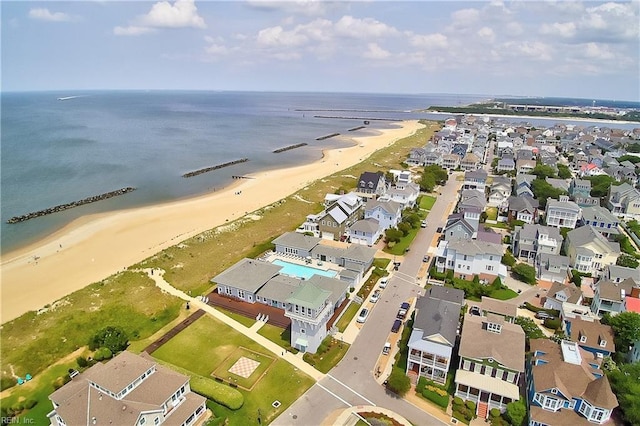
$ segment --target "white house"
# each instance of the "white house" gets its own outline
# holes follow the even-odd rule
[[[501,263],[502,256],[504,252],[502,245],[483,241],[473,240],[455,240],[449,241],[445,240],[440,242],[438,246],[436,258],[436,267],[439,272],[443,272],[446,270],[452,270],[455,277],[465,279],[471,279],[477,274],[481,280],[492,282],[496,277],[505,278],[507,273],[506,266]]]
[[[364,219],[373,219],[378,220],[379,228],[382,232],[387,229],[397,226],[401,219],[402,211],[402,206],[398,203],[391,201],[383,201],[370,199],[366,202],[365,207]]]
[[[574,229],[578,221],[581,217],[581,208],[575,203],[569,200],[568,196],[561,195],[558,201],[552,199],[547,201],[546,210],[546,225],[558,228],[567,228]]]

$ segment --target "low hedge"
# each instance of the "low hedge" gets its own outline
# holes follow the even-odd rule
[[[428,386],[422,391],[422,396],[439,406],[446,409],[448,405],[449,401],[449,397],[446,393],[444,396],[440,394],[435,390],[431,390],[434,387]]]
[[[543,321],[544,328],[545,327],[552,330],[557,330],[561,328],[561,321],[559,318],[549,319],[548,318]]]
[[[527,309],[533,312],[545,312],[555,317],[559,317],[559,311],[557,310],[538,307],[528,302],[525,302],[524,304],[526,308]]]
[[[204,377],[195,375],[191,377],[190,384],[191,390],[203,396],[232,410],[237,410],[243,406],[244,402],[244,397],[241,392],[226,385],[217,382],[211,379]]]

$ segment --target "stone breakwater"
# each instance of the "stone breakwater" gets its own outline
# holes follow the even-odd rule
[[[212,171],[237,164],[244,163],[250,160],[247,158],[241,158],[243,159],[236,160],[229,162],[210,167],[204,168],[186,173],[181,176],[187,178],[195,176]]]
[[[319,137],[318,137],[315,139],[319,141],[327,139],[337,136],[338,136],[341,134],[339,133],[334,133],[326,135]]]
[[[308,143],[300,143],[296,144],[281,148],[274,150],[273,153],[279,153],[283,152],[297,148],[308,145],[306,144]]]
[[[121,195],[134,191],[137,188],[127,187],[118,190],[105,193],[69,203],[59,205],[38,211],[19,216],[13,217],[7,220],[7,223],[11,224],[25,221],[31,219],[51,214],[99,201]]]

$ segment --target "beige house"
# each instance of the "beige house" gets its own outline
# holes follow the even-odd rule
[[[481,316],[469,314],[465,315],[459,350],[460,363],[455,378],[456,387],[455,396],[475,402],[477,406],[476,413],[480,418],[487,418],[490,410],[495,407],[504,412],[508,403],[520,400],[520,386],[524,383],[525,359],[525,333],[519,325],[505,321],[505,317],[491,313]]]
[[[589,225],[585,225],[568,232],[565,241],[566,253],[570,260],[571,267],[583,273],[592,273],[593,276],[599,275],[603,268],[610,265],[615,264],[620,254],[620,247],[619,243],[609,241],[599,232]]]
[[[170,370],[158,364],[148,354],[138,355],[124,351],[105,364],[98,363],[82,373],[73,375],[72,380],[49,396],[54,408],[47,416],[53,426],[79,425],[170,425],[189,426],[195,424],[206,411],[205,398],[190,391],[189,377]]]

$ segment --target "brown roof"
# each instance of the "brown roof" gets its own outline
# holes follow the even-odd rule
[[[173,410],[162,424],[164,426],[174,426],[172,425],[180,426],[184,423],[185,419],[194,412],[200,405],[204,405],[207,399],[195,393],[190,393],[186,395],[186,399],[177,409]]]
[[[548,339],[531,339],[530,348],[533,354],[532,365],[532,373],[535,392],[543,392],[555,388],[567,399],[578,398],[585,398],[592,404],[599,407],[611,409],[615,408],[618,404],[617,400],[603,371],[592,366],[601,364],[594,354],[578,347],[578,352],[580,356],[580,364],[565,362],[561,346]],[[542,414],[535,416],[532,405],[532,419],[542,421]],[[560,418],[554,417],[554,423],[542,422],[549,424],[564,424]],[[544,360],[545,364],[534,365],[537,359]],[[592,373],[596,373],[603,376],[599,378]],[[560,410],[562,412],[571,410]]]
[[[619,302],[623,300],[621,293],[621,289],[625,291],[625,295],[629,295],[632,289],[636,284],[632,278],[627,278],[619,283],[615,283],[611,281],[605,281],[598,284],[599,290],[600,299],[604,299]]]
[[[155,365],[155,361],[149,360],[124,350],[100,369],[90,369],[85,372],[85,377],[89,380],[110,391],[117,394],[148,370]]]
[[[497,314],[514,318],[517,316],[517,308],[515,304],[510,302],[494,299],[489,297],[483,296],[481,300],[481,310]]]
[[[524,371],[525,345],[525,336],[524,332],[520,326],[515,324],[507,323],[502,324],[502,328],[500,333],[489,332],[483,324],[487,318],[467,314],[464,319],[464,323],[461,337],[459,353],[460,357],[467,357],[477,359],[483,359],[492,358],[505,367],[512,370],[522,372]]]
[[[556,298],[557,293],[564,290],[564,292],[568,295],[567,302],[570,303],[577,303],[580,298],[582,291],[574,285],[566,285],[560,282],[554,281],[547,293],[547,297]]]
[[[549,425],[562,425],[581,426],[594,425],[584,417],[571,409],[562,409],[556,412],[545,410],[538,406],[532,405],[530,407],[530,413],[531,421],[535,421]]]
[[[616,396],[612,391],[606,375],[603,375],[602,377],[590,382],[583,394],[583,397],[589,401],[593,405],[600,407],[607,408],[611,410],[619,405]]]
[[[566,319],[570,324],[569,328],[571,332],[571,341],[576,342],[581,346],[607,351],[612,353],[615,352],[614,333],[610,326],[601,324],[599,321],[588,321],[578,317],[571,319]],[[581,342],[581,336],[585,336],[587,341]],[[605,342],[604,346],[600,346],[602,341]]]

